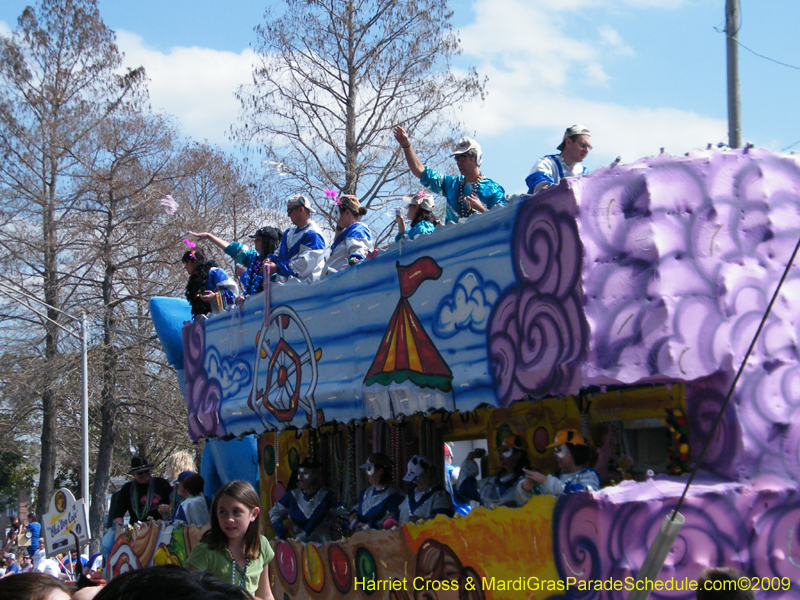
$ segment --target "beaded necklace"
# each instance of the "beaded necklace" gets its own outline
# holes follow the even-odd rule
[[[262,290],[263,276],[261,269],[262,259],[258,258],[252,261],[247,271],[247,279],[246,277],[247,284],[243,290],[244,296],[254,295]]]
[[[459,217],[465,218],[470,216],[474,211],[464,195],[464,190],[466,183],[466,178],[462,178],[459,187],[457,203],[458,205]],[[473,190],[477,192],[478,185],[482,179],[482,175],[480,172],[475,182],[472,182],[473,186]]]
[[[235,574],[236,562],[232,554],[228,548],[228,552],[231,559],[231,584],[236,586],[235,578]],[[243,588],[245,582],[247,571],[249,565],[250,559],[246,559],[242,574],[242,577],[238,587]]]
[[[144,521],[146,518],[153,500],[154,490],[154,480],[151,476],[149,483],[146,503],[145,504],[143,510],[140,512],[138,499],[136,496],[135,489],[138,489],[138,483],[133,480],[130,490],[130,501],[131,507],[139,521]]]

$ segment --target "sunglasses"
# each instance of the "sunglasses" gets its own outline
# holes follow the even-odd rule
[[[593,146],[589,144],[585,143],[578,143],[578,146],[583,150],[591,151],[593,148]]]
[[[467,159],[467,158],[471,158],[471,155],[467,154],[459,154],[454,157],[456,162],[461,162]]]

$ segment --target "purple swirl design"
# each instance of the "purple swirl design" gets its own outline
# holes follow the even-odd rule
[[[518,214],[513,239],[513,261],[517,282],[503,293],[494,306],[488,331],[489,360],[496,387],[499,404],[505,406],[525,396],[541,397],[545,395],[574,393],[581,387],[580,364],[585,356],[588,337],[588,328],[582,307],[580,281],[582,249],[574,218],[575,204],[568,198],[551,196],[545,201],[524,203]]]
[[[599,499],[582,492],[561,497],[554,513],[554,557],[560,577],[575,577],[581,580],[623,580],[627,577],[636,577],[664,519],[677,506],[677,498],[617,503]],[[740,491],[730,490],[726,492],[688,498],[680,510],[686,520],[660,573],[659,579],[695,580],[701,571],[708,566],[733,566],[747,573],[752,572],[750,562],[742,563],[742,558],[749,555],[741,549],[747,548],[752,531],[747,526],[747,517],[756,495],[747,496],[745,506]],[[582,600],[604,598],[625,599],[627,591],[576,591],[570,597]],[[694,591],[653,591],[650,597],[689,600],[695,598]]]
[[[714,376],[686,384],[686,402],[689,420],[689,445],[695,459],[706,442],[724,401],[730,385],[730,378],[719,373]],[[734,403],[729,403],[707,449],[702,466],[712,471],[733,479],[740,478],[736,468],[741,459],[741,428]]]
[[[659,156],[628,165],[604,168],[559,190],[562,197],[572,194],[581,208],[576,218],[583,248],[583,308],[591,333],[587,360],[582,364],[581,385],[632,384],[668,380],[686,382],[692,453],[698,454],[732,378],[742,361],[800,233],[800,160],[755,149],[729,152],[707,151],[689,153],[687,157]],[[751,478],[765,471],[800,482],[800,359],[796,350],[800,336],[800,269],[792,269],[723,419],[703,466],[724,477]],[[536,257],[554,255],[557,247],[538,228],[521,244],[537,267]],[[550,271],[524,268],[552,287]],[[718,385],[709,386],[707,378],[721,377]]]
[[[788,577],[794,584],[795,597],[800,597],[800,543],[800,492],[794,491],[764,494],[765,498],[758,508],[765,508],[760,514],[751,514],[751,520],[753,524],[754,536],[751,547],[754,575],[760,577]],[[776,594],[775,597],[787,597]]]
[[[226,432],[219,413],[222,399],[222,391],[219,382],[215,379],[209,379],[203,366],[205,347],[205,332],[203,320],[199,320],[184,326],[183,333],[184,363],[184,372],[186,384],[186,393],[188,412],[188,424],[190,437],[195,441],[205,437],[224,436]]]

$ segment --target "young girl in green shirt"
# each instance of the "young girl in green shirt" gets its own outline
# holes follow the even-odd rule
[[[231,481],[218,490],[213,501],[210,516],[210,530],[206,532],[187,560],[186,567],[192,570],[204,570],[212,572],[222,579],[243,588],[260,600],[274,600],[269,584],[268,564],[275,555],[266,538],[260,534],[260,517],[259,498],[253,487],[247,481]]]

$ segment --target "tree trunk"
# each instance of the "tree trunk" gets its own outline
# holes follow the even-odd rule
[[[46,313],[49,320],[44,325],[46,332],[44,381],[42,396],[42,422],[40,470],[36,512],[40,516],[47,512],[53,491],[56,469],[56,420],[58,405],[55,380],[58,376],[54,365],[58,352],[58,329],[55,323],[59,321],[59,309],[57,250],[58,246],[54,210],[56,199],[57,164],[52,158],[45,163],[49,163],[49,177],[46,177],[44,196],[47,200],[43,209],[43,217],[42,221],[44,246],[43,275],[44,296],[47,306]]]
[[[115,443],[115,424],[118,407],[118,399],[116,393],[116,376],[119,363],[115,346],[116,320],[114,316],[113,295],[113,280],[115,269],[112,259],[111,241],[114,232],[115,202],[114,194],[109,192],[109,203],[103,243],[104,275],[102,283],[103,313],[103,349],[101,407],[101,433],[97,458],[94,488],[92,492],[92,502],[90,510],[90,526],[93,533],[90,548],[90,552],[98,552],[104,531],[102,526],[107,507],[106,499],[111,469],[112,459]]]

